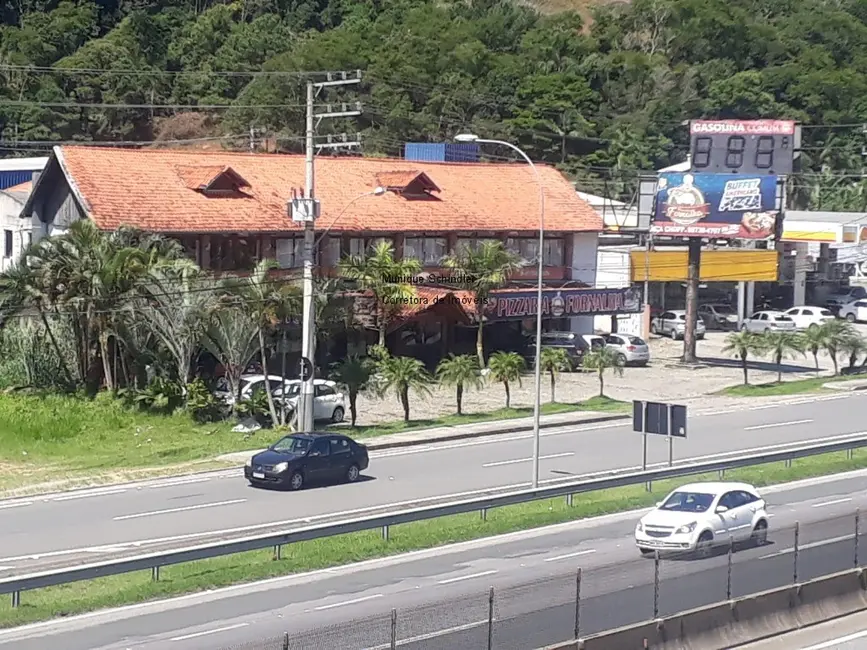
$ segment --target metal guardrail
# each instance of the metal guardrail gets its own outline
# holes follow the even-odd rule
[[[20,592],[24,591],[151,569],[153,579],[158,579],[160,567],[271,548],[279,549],[283,545],[370,530],[381,529],[386,540],[390,526],[473,512],[485,513],[490,509],[565,496],[570,503],[573,495],[588,492],[634,485],[646,484],[661,480],[736,469],[867,447],[867,434],[856,438],[728,459],[681,465],[637,472],[631,472],[485,497],[458,501],[398,512],[300,528],[280,533],[271,533],[234,540],[210,543],[176,550],[65,568],[0,579],[0,594],[12,594],[13,607],[20,603]]]

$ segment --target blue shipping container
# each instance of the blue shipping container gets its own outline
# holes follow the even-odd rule
[[[25,170],[10,170],[6,171],[0,171],[0,190],[6,189],[13,186],[30,181],[31,181],[34,173],[33,171]]]

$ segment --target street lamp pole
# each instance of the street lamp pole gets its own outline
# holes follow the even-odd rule
[[[541,359],[542,317],[544,267],[544,218],[545,214],[544,189],[537,167],[523,150],[511,143],[504,141],[488,139],[483,139],[471,134],[462,134],[455,137],[455,141],[485,144],[492,144],[504,146],[516,152],[530,167],[534,175],[538,187],[539,201],[539,226],[536,312],[536,337],[534,367],[535,394],[534,401],[533,430],[533,460],[532,487],[537,488],[539,483],[540,439],[541,378]]]

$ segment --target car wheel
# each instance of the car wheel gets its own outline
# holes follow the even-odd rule
[[[705,558],[710,555],[713,545],[713,534],[709,531],[704,531],[700,535],[696,544],[696,555],[701,558]]]
[[[617,358],[617,363],[621,366],[625,366],[627,363],[627,359],[625,355],[621,353],[617,355],[616,360]]]
[[[847,314],[845,318],[850,323],[854,323],[856,319],[854,314],[850,313],[851,314]]]
[[[704,334],[697,334],[696,337],[697,340],[704,340],[705,336]]]
[[[346,481],[350,483],[356,482],[360,476],[360,471],[358,465],[353,464],[347,469],[346,476]]]
[[[642,556],[646,557],[650,556],[654,554],[654,550],[652,549],[640,547],[639,550]]]
[[[810,330],[813,331],[817,329],[818,329],[818,325],[815,323],[813,323],[808,326],[809,331]]]
[[[656,335],[659,333],[655,324],[651,323],[650,329],[650,333],[654,335]]]
[[[747,327],[746,324],[742,324],[740,328],[740,329],[742,332],[746,332],[747,331]]]
[[[766,334],[769,334],[771,331],[771,329],[766,327],[764,330],[765,335]]]
[[[296,470],[291,476],[289,482],[289,488],[293,491],[297,491],[301,489],[304,485],[304,478],[302,473]]]
[[[766,520],[759,520],[756,524],[751,536],[751,541],[754,546],[762,546],[766,545],[767,541],[768,528]]]
[[[673,340],[677,340],[678,338],[677,333],[675,329],[672,329],[670,332],[670,338]]]
[[[331,421],[334,423],[341,423],[344,419],[345,413],[343,407],[336,407],[332,415]]]

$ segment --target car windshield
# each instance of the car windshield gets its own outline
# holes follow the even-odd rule
[[[645,341],[642,339],[638,337],[633,336],[629,336],[628,339],[629,343],[633,345],[640,346],[646,345]]]
[[[704,512],[708,510],[715,497],[713,494],[690,492],[679,492],[672,493],[659,509],[664,511],[683,512]]]
[[[271,446],[272,450],[300,455],[306,453],[311,444],[311,439],[292,436],[287,436],[278,441]]]
[[[819,311],[820,315],[826,317],[832,317],[834,316],[832,312],[831,311],[826,309],[823,309]]]
[[[300,384],[290,384],[285,387],[285,395],[288,397],[297,397],[300,393]]]
[[[776,315],[776,320],[780,322],[791,322],[793,319],[791,317],[783,315],[778,315],[777,317]]]

